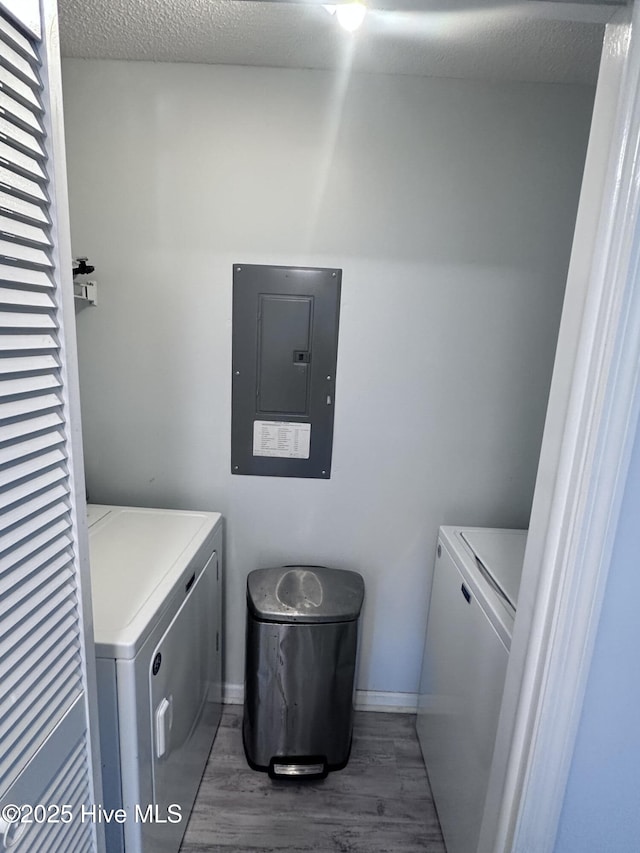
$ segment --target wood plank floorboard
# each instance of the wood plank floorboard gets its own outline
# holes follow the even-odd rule
[[[446,853],[411,715],[370,712],[356,712],[351,756],[346,768],[328,775],[325,780],[300,782],[273,781],[264,773],[250,770],[245,758],[241,735],[242,710],[241,706],[226,706],[181,848],[181,853],[335,853]]]

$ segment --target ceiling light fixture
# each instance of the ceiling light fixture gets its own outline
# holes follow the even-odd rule
[[[331,14],[336,14],[337,20],[344,29],[350,32],[357,30],[361,25],[364,19],[367,9],[365,4],[359,0],[353,0],[353,2],[348,2],[335,5],[325,5],[324,8]]]

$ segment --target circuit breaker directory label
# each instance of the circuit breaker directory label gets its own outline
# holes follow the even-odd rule
[[[254,421],[253,436],[253,455],[271,457],[309,459],[310,453],[310,446],[311,424],[305,423],[270,421]]]

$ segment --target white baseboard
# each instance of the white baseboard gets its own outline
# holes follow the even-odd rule
[[[223,686],[223,703],[229,705],[241,705],[244,701],[244,684],[239,684],[227,683],[225,682]]]
[[[356,690],[355,705],[356,710],[375,711],[380,712],[415,713],[417,705],[417,694],[409,693],[399,693],[376,691]],[[234,705],[243,704],[244,698],[244,684],[225,683],[223,691],[223,700],[224,704]]]
[[[415,714],[417,707],[417,694],[411,693],[400,693],[377,691],[356,690],[355,705],[356,710],[403,713]]]

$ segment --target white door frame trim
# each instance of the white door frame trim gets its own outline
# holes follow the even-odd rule
[[[572,371],[568,394],[551,396],[541,460],[544,465],[545,443],[556,446],[555,480],[549,484],[549,472],[539,472],[523,574],[524,614],[518,638],[514,630],[514,645],[520,641],[521,655],[510,662],[507,685],[516,697],[511,703],[505,691],[494,764],[500,765],[500,750],[505,754],[504,764],[494,768],[494,806],[489,797],[478,853],[553,853],[586,688],[619,513],[640,406],[640,245],[637,237],[640,206],[640,42],[632,33],[639,28],[640,6],[632,12],[625,10],[608,26],[598,87],[616,118],[608,137],[608,157],[600,151],[600,161],[607,159],[594,242],[582,287],[584,291],[582,319],[562,325],[556,363],[564,356]],[[574,256],[587,248],[575,239],[571,264],[581,265]],[[547,450],[547,464],[555,452]]]

